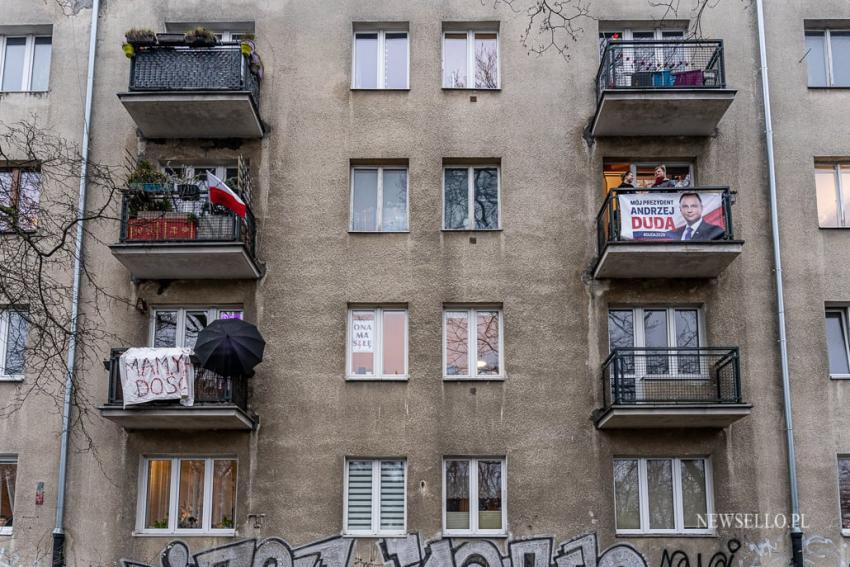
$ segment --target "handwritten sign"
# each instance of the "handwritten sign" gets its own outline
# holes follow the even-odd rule
[[[191,350],[186,348],[131,348],[124,352],[119,359],[120,376],[122,385],[124,406],[140,404],[156,400],[165,400],[174,399],[179,400],[182,405],[191,406],[194,401],[194,387],[195,371],[190,359]]]
[[[370,353],[374,352],[374,346],[373,342],[374,332],[374,320],[354,320],[352,324],[352,352],[357,353]]]

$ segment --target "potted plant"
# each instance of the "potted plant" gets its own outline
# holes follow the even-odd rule
[[[197,47],[206,47],[213,46],[218,42],[213,32],[203,27],[198,27],[186,33],[184,37],[185,41],[190,45]]]
[[[164,191],[166,184],[168,180],[166,175],[157,169],[147,160],[142,159],[137,162],[135,167],[130,173],[127,180],[128,186],[131,190],[157,193]]]
[[[157,37],[155,31],[145,28],[130,28],[125,34],[125,38],[127,43],[135,47],[141,47],[155,45],[157,42]]]
[[[185,34],[181,33],[176,33],[167,32],[163,33],[158,33],[156,34],[158,45],[181,45],[185,43]]]

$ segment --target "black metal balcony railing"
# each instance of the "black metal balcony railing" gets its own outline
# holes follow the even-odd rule
[[[176,91],[249,92],[255,108],[259,106],[259,80],[251,70],[238,42],[218,43],[215,47],[161,46],[138,47],[135,55],[132,59],[129,86],[129,91]]]
[[[615,348],[602,366],[604,403],[606,408],[616,405],[688,404],[740,404],[742,400],[740,378],[739,349],[722,347],[664,347],[660,348]]]
[[[610,190],[597,216],[596,222],[598,258],[601,258],[607,246],[613,242],[633,242],[641,244],[664,243],[681,240],[681,236],[666,223],[658,227],[649,227],[645,234],[636,236],[640,231],[632,230],[629,236],[623,229],[623,221],[630,222],[620,203],[620,197],[626,195],[640,196],[649,193],[669,194],[674,198],[664,206],[676,208],[680,206],[679,198],[684,194],[698,194],[704,215],[709,212],[707,208],[713,206],[707,202],[707,196],[716,195],[719,199],[719,210],[715,214],[721,222],[713,226],[722,229],[722,234],[715,229],[710,240],[694,238],[703,242],[713,242],[734,240],[731,208],[733,200],[731,191],[724,187],[707,187],[703,188],[665,188],[631,189],[614,189]],[[665,218],[672,217],[672,213],[657,216]]]
[[[194,405],[225,404],[232,404],[247,412],[247,380],[243,377],[226,377],[201,367],[193,360],[195,370]],[[108,396],[107,405],[123,405],[123,393],[119,368],[119,358],[125,349],[113,349],[110,358],[106,363],[109,373]],[[180,405],[178,400],[147,402],[149,403],[139,407],[154,406],[158,407]]]
[[[226,208],[210,203],[208,192],[193,185],[184,186],[168,183],[164,191],[131,190],[125,193],[122,204],[120,242],[173,243],[202,242],[242,242],[251,257],[255,259],[256,235],[256,225],[253,213],[248,206],[245,218],[241,218]]]
[[[597,76],[597,95],[600,99],[606,90],[698,89],[722,89],[726,86],[722,40],[660,40],[656,41],[640,40],[613,40],[606,45]]]

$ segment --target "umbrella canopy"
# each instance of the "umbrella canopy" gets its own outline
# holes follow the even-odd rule
[[[265,341],[256,326],[239,319],[215,320],[199,333],[194,349],[195,354],[199,360],[202,367],[213,371],[224,376],[249,376],[253,374],[253,368],[262,361]]]

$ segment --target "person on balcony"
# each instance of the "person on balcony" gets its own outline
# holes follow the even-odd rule
[[[655,181],[651,188],[668,188],[675,187],[675,182],[667,178],[666,166],[662,164],[658,164],[655,169]]]
[[[620,189],[631,188],[635,188],[634,181],[634,175],[632,171],[627,171],[621,175],[621,184],[616,188]]]
[[[722,239],[725,235],[724,228],[704,220],[702,200],[699,194],[695,192],[684,192],[680,195],[679,202],[680,212],[685,221],[685,225],[673,231],[668,232],[667,237],[672,240],[688,241],[693,240],[701,241]]]

